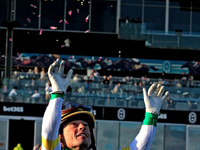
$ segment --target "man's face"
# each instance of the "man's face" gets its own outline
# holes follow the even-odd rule
[[[88,148],[90,144],[91,140],[91,136],[88,123],[81,120],[74,120],[76,121],[72,121],[66,124],[63,128],[62,142],[61,143],[63,142],[65,146],[66,146],[71,149],[79,149],[84,147]]]

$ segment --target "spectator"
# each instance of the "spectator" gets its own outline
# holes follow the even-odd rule
[[[20,77],[17,77],[16,81],[15,79],[13,84],[15,87],[19,87],[21,90],[22,86],[21,82]]]
[[[17,87],[12,87],[14,88],[10,91],[9,96],[9,98],[11,101],[12,102],[17,100]]]
[[[138,23],[142,23],[142,22],[140,18],[141,17],[138,17],[136,22]]]
[[[164,70],[161,75],[162,80],[165,80],[166,78],[166,74]]]
[[[39,74],[39,71],[37,66],[34,67],[34,72],[35,74]]]
[[[125,22],[127,25],[130,21],[128,16],[126,16]]]
[[[142,93],[143,91],[142,81],[141,83],[140,81],[138,88],[138,93]]]
[[[39,70],[37,66],[35,66],[33,72],[33,77],[37,79],[40,79],[40,74]]]
[[[193,86],[193,82],[194,78],[192,74],[190,73],[189,72],[188,77],[189,87],[192,87]]]
[[[133,17],[130,22],[135,23],[136,23],[136,21]]]
[[[73,81],[76,82],[80,81],[82,79],[78,77],[78,74],[75,74],[73,78]]]
[[[137,94],[138,90],[138,87],[137,82],[135,82],[133,88],[132,89],[135,94]]]
[[[176,102],[175,102],[171,99],[170,99],[169,95],[166,100],[167,102],[166,108],[175,108]]]
[[[197,102],[195,101],[188,101],[188,106],[189,104],[190,109],[197,109]]]
[[[39,86],[36,80],[34,79],[36,78],[32,78],[31,83],[31,89],[36,90],[38,90]]]
[[[121,86],[119,82],[118,84],[116,84],[114,88],[112,93],[119,93],[120,91],[120,86]]]
[[[184,71],[182,73],[181,83],[182,87],[186,87],[187,83],[187,77]]]
[[[12,76],[12,79],[17,79],[19,76],[18,72],[16,71],[15,70]]]
[[[90,81],[87,80],[85,83],[85,91],[91,92],[90,91]]]
[[[146,74],[145,76],[142,76],[142,85],[145,86],[147,82],[148,84],[149,81],[149,77],[148,79]]]
[[[30,97],[35,98],[40,98],[40,93],[38,93],[38,90],[35,90],[33,95]]]
[[[50,83],[49,79],[45,85],[45,92],[46,96],[45,97],[46,102],[48,102],[50,99],[50,94],[52,90],[51,81]]]
[[[181,85],[180,80],[177,80],[176,84],[174,85],[177,87],[182,87],[182,83]]]
[[[93,72],[92,74],[91,72],[89,79],[89,81],[94,81],[95,79]]]
[[[110,78],[105,76],[104,75],[104,80],[100,83],[104,84],[104,88],[109,88]]]
[[[119,25],[120,27],[120,23],[125,21],[121,18],[123,17],[119,17]]]
[[[43,66],[42,69],[40,73],[40,79],[44,79],[46,72],[45,74],[45,70]]]
[[[175,85],[179,82],[178,81],[175,76],[173,83],[173,85]]]
[[[94,76],[95,81],[98,81],[100,75],[99,72],[93,69],[92,68],[92,72]]]
[[[33,94],[32,93],[31,98],[30,96],[27,100],[27,102],[31,102],[30,101],[34,103],[37,102],[39,102],[40,96],[40,92],[39,94],[37,90],[35,90]]]

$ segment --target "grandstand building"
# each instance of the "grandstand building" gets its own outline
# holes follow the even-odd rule
[[[170,93],[168,100],[164,102],[159,118],[155,137],[151,149],[160,150],[168,150],[172,149],[191,150],[199,149],[200,119],[200,65],[199,61],[200,51],[200,24],[199,20],[200,10],[200,3],[196,0],[189,0],[185,1],[177,0],[64,0],[39,0],[35,1],[29,0],[0,0],[0,69],[1,73],[0,122],[0,150],[12,150],[19,142],[24,149],[30,149],[37,144],[41,144],[41,132],[42,118],[48,102],[45,89],[48,80],[47,73],[48,66],[58,57],[66,61],[65,72],[72,68],[74,72],[70,85],[72,90],[66,94],[64,101],[70,101],[93,106],[96,121],[95,136],[97,149],[115,150],[128,146],[138,133],[145,113],[143,98],[140,85],[147,88],[154,82],[163,84]],[[9,94],[13,87],[17,87],[17,96],[14,100]],[[37,89],[40,97],[31,97]],[[91,77],[92,69],[98,71]],[[33,72],[34,68],[38,68],[39,72]],[[120,83],[117,91],[113,89]],[[44,74],[40,74],[43,68]]]

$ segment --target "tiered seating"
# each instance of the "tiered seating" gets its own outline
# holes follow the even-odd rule
[[[117,77],[112,77],[110,84],[106,86],[102,84],[103,76],[100,76],[98,80],[94,80],[89,83],[90,90],[85,90],[85,81],[88,79],[84,76],[80,76],[81,81],[75,82],[72,79],[70,85],[72,88],[72,93],[65,96],[65,101],[72,101],[77,103],[81,103],[87,105],[97,106],[112,107],[117,107],[140,108],[144,108],[144,105],[142,91],[138,92],[132,90],[135,82],[142,82],[144,88],[148,89],[150,85],[155,82],[163,84],[164,83],[168,83],[165,85],[166,91],[170,91],[170,97],[171,103],[168,101],[164,102],[162,109],[186,110],[193,109],[200,109],[199,105],[200,99],[199,85],[200,81],[193,81],[193,87],[177,87],[173,84],[173,80],[168,80],[164,82],[160,79],[150,79],[147,81],[142,81],[141,78],[137,78]],[[12,79],[4,81],[2,92],[3,97],[1,101],[9,101],[8,97],[8,93],[12,88],[14,86],[18,86],[18,98],[17,102],[21,102],[32,103],[36,102],[39,103],[47,103],[45,100],[45,85],[48,79],[39,79],[35,81],[38,83],[37,88],[42,97],[38,100],[33,101],[28,101],[31,95],[34,91],[34,89],[31,85],[31,78],[25,75],[24,74],[23,78]],[[120,89],[118,93],[114,93],[113,90],[117,83],[121,83]],[[5,86],[7,86],[7,91],[5,91]]]

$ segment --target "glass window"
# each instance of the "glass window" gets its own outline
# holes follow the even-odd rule
[[[179,1],[169,0],[169,6],[178,6],[179,8]]]
[[[178,149],[185,150],[186,146],[186,126],[174,125],[165,125],[165,135],[164,139],[165,139],[164,149],[169,150],[173,150]]]
[[[165,27],[165,7],[148,7],[146,6],[144,10],[144,23],[146,23],[146,30],[159,30],[164,31]]]
[[[65,24],[66,30],[74,30],[85,31],[89,29],[89,20],[90,18],[89,13],[90,1],[88,0],[83,1],[79,1],[69,0],[67,4],[67,6],[66,19],[69,24]]]
[[[199,137],[200,133],[200,129],[196,128],[191,128],[190,130],[189,128],[188,137],[188,149],[191,150],[198,150],[200,146],[200,141],[199,143],[200,139],[200,135]]]
[[[41,28],[46,29],[50,29],[51,26],[55,27],[57,29],[63,30],[64,18],[64,0],[61,0],[57,1],[42,1],[41,4]],[[61,21],[62,19],[62,23]]]
[[[120,150],[122,148],[124,148],[130,145],[135,138],[139,132],[141,127],[141,123],[126,123],[122,122],[124,123],[120,123],[120,142],[119,140],[120,144],[119,142],[120,146]]]
[[[96,146],[97,144],[97,149],[101,149],[104,150],[102,149],[111,150],[117,150],[118,148],[118,143],[119,139],[118,141],[119,135],[119,122],[117,122],[99,121],[97,127],[98,127],[97,134],[97,141],[95,142],[97,142]]]
[[[42,140],[41,137],[41,133],[42,121],[36,121],[35,124],[35,143],[33,144],[37,145],[35,144],[40,144]]]
[[[116,16],[117,2],[115,1],[92,1],[92,8],[91,25],[91,31],[106,32],[116,32]]]
[[[145,0],[144,4],[145,2],[145,5],[156,5],[165,6],[166,2],[166,0]]]
[[[140,20],[142,17],[142,6],[127,5],[121,5],[121,18],[124,19],[128,16],[130,21],[132,20],[133,17],[136,21],[139,16]]]
[[[200,9],[196,9],[192,11],[192,32],[200,32],[200,19],[199,21],[200,15]]]
[[[21,0],[17,0],[16,3],[16,19],[18,22],[20,27],[25,28],[38,28],[38,24],[39,16],[38,18],[39,12],[39,2],[37,1],[32,2],[31,0],[25,0],[27,1]]]
[[[153,142],[150,149],[153,150],[163,150],[164,140],[164,125],[158,124],[157,125],[155,135]]]
[[[130,4],[142,4],[143,0],[121,0],[121,4],[125,4],[123,3]]]
[[[6,147],[8,142],[7,139],[7,134],[8,136],[7,129],[7,121],[2,121],[1,119],[0,124],[0,134],[1,132],[0,137],[0,144],[1,142],[0,146],[0,150],[4,150],[8,148]]]
[[[7,1],[3,0],[0,0],[0,26],[2,26],[2,22],[5,20],[7,20]]]
[[[1,49],[0,53],[1,55],[5,55],[5,48],[6,44],[5,46],[6,40],[6,34],[7,30],[5,29],[0,29],[0,40],[1,38],[0,43],[0,49]]]
[[[174,8],[169,8],[169,31],[176,31],[174,30],[179,29],[183,30],[183,32],[189,32],[190,28],[190,11],[185,11],[180,9]]]

